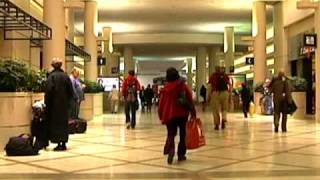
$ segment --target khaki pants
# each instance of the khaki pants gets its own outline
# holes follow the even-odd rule
[[[117,113],[118,109],[118,100],[111,100],[111,112],[113,113]]]
[[[227,115],[228,105],[229,95],[228,91],[224,91],[220,92],[218,91],[214,91],[211,95],[211,104],[213,112],[214,124],[216,125],[220,125],[221,120],[224,121],[228,120],[227,119]],[[222,116],[221,118],[220,116],[220,112]]]

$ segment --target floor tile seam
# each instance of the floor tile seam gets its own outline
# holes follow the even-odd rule
[[[295,144],[297,145],[301,146],[300,147],[291,148],[286,150],[278,150],[280,151],[276,150],[265,150],[252,148],[246,147],[240,147],[238,148],[245,149],[260,151],[264,151],[267,152],[274,151],[272,152],[282,153],[289,152],[289,151],[302,149],[307,147],[316,145],[318,144],[313,144],[303,145],[302,147],[302,144]]]
[[[45,159],[34,160],[26,161],[18,161],[21,162],[28,163],[41,162],[45,161],[58,160],[72,158],[79,157],[79,155],[73,154],[73,155],[62,157],[53,158]]]
[[[125,163],[132,164],[139,162],[140,161],[133,162],[135,161],[130,161],[121,159],[106,157],[95,155],[88,155],[88,156],[101,159],[106,160],[120,161]],[[159,159],[161,158],[157,158],[155,159]],[[149,158],[148,160],[150,160]]]
[[[146,165],[148,166],[157,167],[164,168],[172,170],[175,170],[184,171],[188,173],[194,173],[197,171],[192,171],[181,167],[177,167],[179,166],[179,162],[178,164],[173,164],[169,166],[164,165],[150,164],[146,162],[156,160],[158,159],[152,159],[154,160],[149,160],[135,163],[138,164],[146,166]],[[165,159],[163,158],[158,158],[159,160],[161,159]],[[165,164],[165,161],[164,162]]]
[[[251,162],[263,163],[274,164],[276,165],[287,166],[288,166],[300,168],[309,169],[314,169],[314,167],[310,166],[305,166],[295,165],[284,163],[273,162],[261,161],[255,161],[257,160]]]
[[[44,166],[35,164],[31,164],[34,162],[23,162],[19,164],[21,164],[31,166],[38,168],[44,169],[60,173],[64,173],[66,172],[58,169],[57,169]]]
[[[122,163],[110,165],[111,164],[107,165],[99,166],[85,169],[81,169],[73,171],[67,172],[64,174],[68,175],[72,175],[76,174],[80,172],[89,171],[97,169],[101,169],[105,168],[114,167],[126,165],[131,164],[120,160],[122,162]],[[108,159],[111,160],[113,159]],[[119,160],[115,160],[118,161],[119,161]]]

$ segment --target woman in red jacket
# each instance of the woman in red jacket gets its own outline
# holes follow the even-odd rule
[[[169,68],[166,73],[166,77],[167,83],[161,92],[159,105],[158,112],[159,117],[162,123],[166,125],[167,129],[167,138],[166,143],[164,149],[164,154],[168,156],[168,164],[172,164],[175,151],[175,144],[174,139],[177,133],[177,129],[179,128],[180,141],[178,147],[178,161],[186,161],[186,141],[185,143],[186,135],[186,124],[188,120],[190,112],[193,119],[196,117],[196,113],[192,99],[192,94],[187,86],[184,81],[180,80],[179,72],[174,68]],[[178,103],[178,99],[182,92],[185,92],[186,98],[191,106],[191,111],[187,108],[182,106]]]

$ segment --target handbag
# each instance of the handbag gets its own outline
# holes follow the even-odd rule
[[[196,149],[201,147],[205,145],[206,144],[205,139],[204,133],[203,132],[203,128],[201,120],[197,118],[198,119],[193,119],[187,122],[186,128],[187,132],[186,140],[187,144],[187,149]]]
[[[22,134],[16,137],[11,137],[5,147],[5,149],[7,156],[27,156],[38,155],[38,150],[39,149],[35,148],[33,141],[35,139],[31,136],[26,134]]]
[[[193,107],[193,106],[189,101],[187,97],[186,93],[183,89],[182,91],[183,82],[181,80],[181,90],[178,97],[177,101],[178,105],[182,106],[183,107],[189,111],[192,111]]]
[[[293,115],[294,113],[297,109],[296,103],[295,103],[293,99],[289,102],[288,103],[287,98],[285,98],[285,100],[281,103],[283,103],[282,106],[284,108],[286,108],[282,110],[287,114]],[[285,82],[284,88],[284,92],[286,95],[287,97],[286,91],[285,93],[286,86],[287,88],[287,83]]]

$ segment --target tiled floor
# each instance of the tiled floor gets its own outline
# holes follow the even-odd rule
[[[246,179],[268,180],[274,179],[289,180],[305,179],[309,180],[320,179],[320,128],[313,120],[298,120],[290,119],[288,127],[289,132],[285,134],[281,133],[276,134],[272,130],[272,116],[256,116],[247,120],[243,119],[240,113],[229,114],[228,128],[224,131],[214,131],[210,113],[200,114],[200,118],[204,121],[207,145],[199,149],[187,152],[188,161],[181,163],[176,162],[172,165],[167,165],[166,158],[162,153],[166,132],[165,127],[160,124],[155,113],[138,115],[138,120],[137,130],[126,130],[124,126],[123,115],[105,115],[89,123],[87,134],[77,135],[72,135],[68,145],[70,149],[66,152],[52,152],[52,145],[49,150],[40,152],[39,156],[23,157],[8,157],[4,155],[0,155],[0,179],[150,179],[154,180],[161,179],[194,179],[200,180],[217,179]]]

